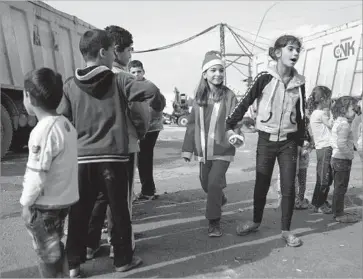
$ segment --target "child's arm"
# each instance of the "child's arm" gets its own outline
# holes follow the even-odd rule
[[[227,131],[235,129],[239,121],[241,121],[243,118],[250,105],[252,105],[256,98],[257,98],[261,95],[264,88],[270,81],[272,77],[268,74],[259,74],[255,79],[248,89],[243,99],[236,105],[231,114],[227,117],[226,124],[226,129]]]
[[[64,137],[59,137],[59,132],[52,128],[52,132],[44,131],[33,131],[39,133],[35,134],[31,134],[29,141],[29,155],[23,182],[23,189],[20,202],[23,207],[29,207],[34,204],[36,200],[42,193],[44,189],[47,173],[50,170],[53,159],[62,149],[63,142],[62,139]],[[45,135],[50,132],[49,136]]]
[[[150,119],[149,106],[153,108],[151,104],[146,101],[151,98],[158,89],[153,83],[145,81],[137,81],[133,75],[124,72],[116,73],[117,82],[120,94],[123,94],[122,99],[126,100],[128,108],[128,116],[136,129],[137,134],[139,139],[143,138],[147,132],[149,128]],[[157,104],[153,106],[157,108]]]
[[[330,119],[329,112],[325,111],[324,112],[321,117],[322,123],[330,129],[332,129],[333,125],[333,120],[331,117]]]
[[[192,109],[190,114],[188,117],[188,121],[187,128],[184,139],[182,149],[182,156],[186,161],[190,161],[193,155],[195,144],[195,136],[194,138],[195,132],[195,109],[193,104]]]
[[[351,129],[350,125],[347,123],[342,123],[337,127],[336,132],[337,130],[337,147],[341,153],[343,153],[346,157],[350,159],[351,155],[351,151],[348,146],[348,139]]]
[[[64,92],[60,103],[57,109],[57,113],[63,115],[70,120],[70,122],[74,124],[73,121],[72,117],[72,113],[71,104],[68,95],[68,82],[66,81],[63,87],[63,92]]]

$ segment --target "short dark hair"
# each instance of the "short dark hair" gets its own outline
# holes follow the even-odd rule
[[[25,75],[24,83],[24,87],[27,92],[40,104],[40,107],[46,110],[52,110],[57,109],[62,98],[63,94],[63,85],[62,76],[58,73],[49,68],[39,68],[41,69],[36,69],[29,72]]]
[[[122,52],[126,49],[124,48],[130,47],[133,43],[133,37],[131,33],[127,30],[121,27],[114,25],[110,25],[105,28],[105,32],[106,30],[112,37],[115,43],[115,45],[117,45],[120,47],[116,50],[119,52]]]
[[[99,51],[102,49],[108,50],[112,45],[113,43],[113,39],[108,32],[98,29],[93,29],[85,32],[82,36],[80,40],[79,47],[82,54],[85,60],[91,60],[97,58]]]
[[[133,60],[129,62],[128,65],[128,70],[130,71],[131,68],[135,68],[138,67],[144,70],[144,68],[142,62],[138,60]]]
[[[277,50],[285,47],[289,44],[297,44],[300,49],[302,47],[302,43],[300,39],[292,35],[282,35],[284,36],[280,36],[276,41],[274,45],[274,47],[270,47],[269,50],[269,55],[272,59],[276,61],[277,59],[275,52]]]

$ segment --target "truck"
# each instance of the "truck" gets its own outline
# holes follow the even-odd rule
[[[299,73],[305,76],[306,82],[306,96],[309,97],[313,88],[318,85],[326,86],[332,90],[332,98],[335,99],[344,96],[351,96],[360,99],[362,92],[362,20],[358,20],[349,23],[307,36],[302,38],[302,42],[303,48],[298,62],[295,67]],[[257,74],[266,69],[267,66],[275,62],[265,53],[261,53],[254,56],[252,62],[252,70],[253,76],[257,76]]]
[[[174,96],[173,105],[172,103],[173,110],[171,114],[167,116],[167,113],[164,113],[165,116],[171,120],[169,121],[175,124],[176,124],[181,127],[186,127],[188,123],[188,117],[190,113],[192,106],[192,99],[188,98],[187,94],[183,93],[180,92],[176,86],[174,89]]]
[[[76,68],[86,66],[79,50],[79,40],[84,32],[95,27],[75,17],[57,10],[40,1],[0,1],[0,79],[1,101],[1,157],[2,159],[9,149],[17,151],[26,145],[31,129],[37,124],[37,119],[33,116],[28,115],[23,105],[23,83],[25,74],[34,69],[44,67],[50,68],[61,74],[64,80],[73,75]]]

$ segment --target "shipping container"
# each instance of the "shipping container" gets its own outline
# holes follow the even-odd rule
[[[1,100],[1,158],[10,147],[16,151],[27,143],[29,133],[36,123],[36,119],[26,113],[22,103],[22,96],[24,75],[31,70],[42,67],[51,68],[61,74],[64,80],[73,75],[76,68],[84,66],[84,61],[79,50],[79,41],[82,34],[87,30],[95,28],[89,24],[75,17],[59,11],[40,1],[1,1],[0,6],[0,78]]]
[[[337,98],[346,95],[360,97],[362,93],[362,20],[359,20],[302,38],[303,48],[296,66],[297,71],[306,77],[306,95],[309,96],[313,88],[317,85],[323,85],[328,87],[332,90],[333,98]],[[254,76],[266,69],[267,66],[274,62],[266,52],[253,56],[252,71]]]

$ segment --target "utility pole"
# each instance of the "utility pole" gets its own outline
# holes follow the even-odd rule
[[[224,31],[225,25],[226,24],[222,23],[220,25],[220,49],[221,55],[223,60],[226,61],[225,56],[225,33]],[[225,64],[224,73],[224,81],[225,85],[227,84],[226,75],[226,66]]]

